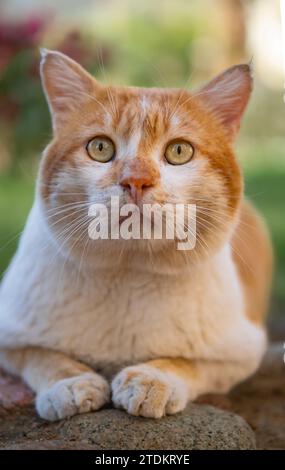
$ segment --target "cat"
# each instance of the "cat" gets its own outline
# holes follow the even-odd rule
[[[0,290],[0,367],[22,378],[36,393],[36,410],[42,418],[51,421],[98,409],[109,402],[133,415],[154,418],[183,411],[187,403],[206,393],[225,393],[256,371],[266,350],[267,338],[264,320],[268,302],[272,265],[271,243],[265,225],[251,204],[244,199],[242,174],[234,153],[233,144],[252,89],[252,73],[249,65],[236,65],[223,72],[193,94],[183,89],[142,88],[102,85],[76,62],[57,51],[43,50],[41,62],[42,83],[52,117],[53,139],[44,151],[40,166],[34,203],[16,253],[3,279]],[[88,208],[93,202],[108,205],[112,196],[120,196],[120,204],[135,203],[141,209],[144,204],[196,204],[196,244],[193,250],[179,251],[174,241],[167,238],[146,240],[102,239],[90,240],[87,231],[90,220]]]

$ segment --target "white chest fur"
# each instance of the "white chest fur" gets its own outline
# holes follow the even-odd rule
[[[70,261],[63,261],[43,237],[32,213],[17,254],[6,275],[0,290],[0,346],[11,347],[34,345],[60,350],[91,364],[131,363],[157,357],[180,357],[219,360],[244,360],[263,353],[264,345],[264,333],[248,321],[244,315],[242,294],[229,247],[225,247],[217,256],[198,268],[173,276],[123,270],[115,271],[98,270],[90,275],[83,271],[79,274]]]

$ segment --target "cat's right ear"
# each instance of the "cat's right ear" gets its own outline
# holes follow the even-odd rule
[[[97,90],[100,86],[96,80],[76,62],[60,52],[44,49],[40,49],[41,57],[40,70],[43,87],[52,117],[53,130],[56,132],[68,118],[70,112],[81,109],[83,104],[87,102]]]

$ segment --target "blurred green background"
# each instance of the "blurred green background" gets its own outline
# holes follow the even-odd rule
[[[275,250],[276,263],[271,310],[275,317],[285,311],[285,220],[283,207],[285,200],[285,119],[280,14],[278,0],[136,0],[92,0],[70,1],[1,0],[0,7],[0,273],[4,272],[16,248],[18,239],[33,199],[34,184],[41,152],[51,136],[50,124],[47,107],[40,86],[38,70],[39,46],[61,50],[77,60],[104,82],[151,86],[176,86],[195,87],[232,64],[254,60],[255,88],[236,147],[245,174],[246,192],[260,209],[270,228]]]

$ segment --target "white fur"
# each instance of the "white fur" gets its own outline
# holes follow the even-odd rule
[[[136,131],[135,131],[128,140],[127,142],[121,142],[121,146],[120,151],[122,156],[123,155],[125,159],[129,159],[127,160],[133,159],[137,156],[138,150],[139,145],[141,140],[141,131],[140,129]]]
[[[94,373],[86,373],[81,375],[60,380],[50,387],[44,390],[37,395],[36,404],[37,411],[42,418],[50,421],[54,421],[72,416],[79,413],[84,413],[95,410],[100,408],[109,401],[109,386],[106,380],[99,375]]]
[[[143,112],[143,115],[147,115],[148,110],[150,105],[149,99],[145,96],[143,96],[141,100],[141,108]]]
[[[0,347],[14,348],[30,345],[59,350],[91,365],[103,365],[141,362],[149,358],[176,357],[214,361],[232,361],[244,365],[245,374],[256,369],[264,351],[266,341],[264,331],[250,322],[245,316],[242,292],[228,245],[214,257],[194,269],[171,275],[163,275],[144,271],[108,269],[97,268],[93,271],[82,266],[79,274],[77,265],[63,257],[51,240],[40,211],[40,205],[36,203],[31,213],[17,253],[0,287]]]
[[[172,374],[163,372],[153,367],[145,365],[138,365],[123,369],[112,382],[113,401],[116,406],[124,408],[129,413],[133,415],[138,415],[151,418],[160,418],[167,414],[173,414],[178,412],[185,408],[189,397],[187,386],[185,382]],[[128,377],[131,373],[131,378]]]
[[[181,126],[181,121],[179,117],[175,114],[173,115],[172,116],[170,121],[171,123],[171,125],[174,129],[180,126]]]

